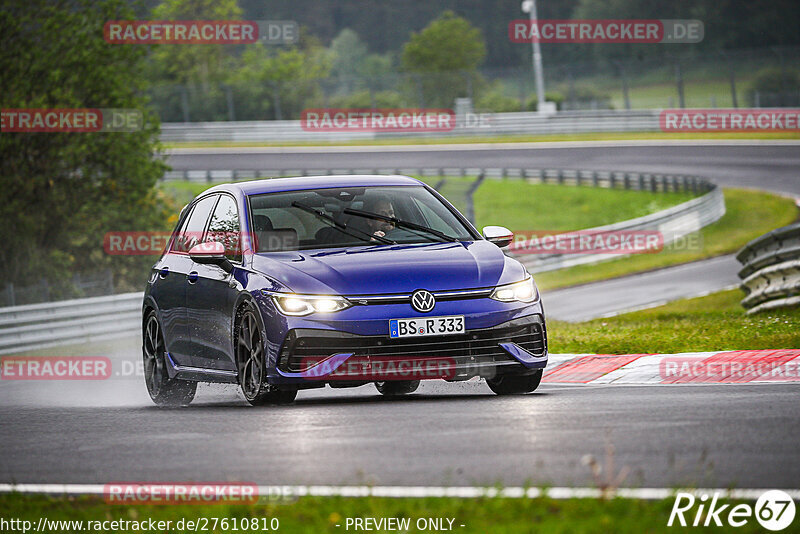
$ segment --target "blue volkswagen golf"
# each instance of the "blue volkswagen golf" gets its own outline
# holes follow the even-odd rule
[[[382,395],[400,395],[414,392],[422,379],[466,380],[480,376],[496,394],[524,394],[538,388],[547,359],[547,338],[543,308],[535,282],[519,262],[502,254],[514,235],[504,227],[484,227],[482,236],[438,191],[415,179],[402,176],[329,176],[274,179],[219,185],[198,196],[183,210],[166,250],[154,266],[146,288],[143,305],[143,354],[146,386],[153,401],[160,405],[186,405],[194,398],[197,382],[239,383],[246,399],[253,405],[291,403],[301,388],[375,386]]]

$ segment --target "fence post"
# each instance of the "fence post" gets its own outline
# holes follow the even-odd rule
[[[675,64],[675,68],[676,82],[678,92],[679,100],[679,104],[681,109],[685,109],[685,104],[684,87],[682,71],[680,61],[676,60]]]
[[[485,177],[485,170],[481,170],[480,174],[474,182],[470,186],[467,192],[466,199],[466,215],[468,220],[474,225],[475,223],[474,200],[474,194],[477,190],[483,181]]]
[[[625,110],[630,110],[631,106],[629,94],[629,90],[627,74],[625,69],[621,62],[617,61],[617,64],[619,68],[622,81],[622,86],[625,105]]]

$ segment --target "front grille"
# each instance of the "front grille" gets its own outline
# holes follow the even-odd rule
[[[537,356],[546,353],[546,332],[538,315],[534,320],[527,319],[511,321],[497,327],[469,331],[459,335],[393,339],[386,336],[362,336],[340,333],[333,335],[326,331],[314,330],[295,330],[287,340],[281,354],[281,368],[291,372],[300,372],[305,370],[307,362],[323,359],[337,353],[352,353],[357,356],[373,358],[401,358],[405,356],[425,359],[449,358],[459,362],[479,363],[483,364],[517,362],[500,347],[499,343],[512,342]]]

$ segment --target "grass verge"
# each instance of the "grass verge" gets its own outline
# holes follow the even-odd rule
[[[188,142],[184,143],[174,142],[162,143],[165,149],[182,148],[215,148],[248,147],[315,146],[368,146],[452,144],[545,142],[572,141],[616,141],[639,140],[772,140],[800,139],[800,134],[793,132],[732,132],[710,133],[676,132],[627,132],[623,133],[607,132],[589,133],[534,135],[474,136],[409,138],[405,137],[356,140],[324,141],[320,140],[308,141],[256,142],[243,141],[239,142],[212,141],[206,142]]]
[[[656,308],[580,323],[569,323],[552,320],[548,321],[550,351],[554,353],[588,353],[607,354],[664,353],[764,349],[800,349],[800,309],[783,310],[748,316],[740,305],[743,294],[739,289],[716,293],[705,297],[677,301]]]
[[[632,274],[736,252],[749,241],[773,229],[790,224],[798,218],[798,210],[793,200],[768,193],[749,190],[725,189],[726,214],[717,222],[704,228],[700,233],[699,246],[688,251],[682,246],[669,246],[659,253],[634,255],[592,265],[583,265],[555,271],[540,273],[535,276],[538,285],[544,289],[554,289]]]
[[[163,532],[194,531],[186,526],[186,522],[205,518],[208,532],[264,532],[264,530],[232,529],[233,519],[240,526],[242,520],[277,518],[279,522],[279,532],[290,533],[346,532],[355,530],[352,525],[345,529],[347,518],[409,518],[408,532],[431,531],[417,529],[417,520],[428,519],[453,519],[452,531],[466,533],[477,532],[498,534],[524,532],[558,534],[576,534],[606,532],[625,534],[671,532],[675,529],[666,526],[674,500],[648,501],[616,498],[611,500],[583,499],[552,500],[548,498],[526,499],[491,498],[467,499],[443,498],[399,499],[377,498],[305,497],[291,503],[248,506],[241,505],[185,506],[128,506],[108,505],[96,498],[55,498],[39,496],[1,495],[0,500],[0,516],[31,521],[34,528],[42,516],[50,520],[96,521],[135,520],[171,521],[172,528],[159,530]],[[720,532],[760,532],[758,523],[752,517],[745,526],[738,528],[714,528]],[[49,528],[50,532],[70,532],[79,530],[73,527],[60,530]],[[228,529],[219,528],[221,518],[228,518]],[[181,518],[185,521],[183,530],[174,527]],[[116,529],[109,532],[133,532],[129,529]],[[217,518],[217,528],[212,530],[213,518]],[[791,527],[783,532],[799,532]]]

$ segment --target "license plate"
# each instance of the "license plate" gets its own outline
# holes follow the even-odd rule
[[[447,335],[464,333],[465,329],[464,316],[439,316],[441,317],[419,318],[399,319],[389,320],[390,338],[417,337],[432,335]]]

